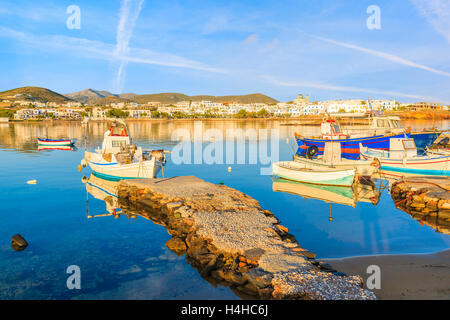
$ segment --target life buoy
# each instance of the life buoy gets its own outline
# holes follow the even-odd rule
[[[312,159],[318,152],[318,147],[314,145],[310,146],[307,150],[306,155],[307,158]]]

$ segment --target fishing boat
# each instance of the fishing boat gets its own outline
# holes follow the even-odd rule
[[[446,132],[447,133],[443,133],[429,146],[426,149],[427,154],[442,155],[449,155],[450,157],[450,133]]]
[[[329,141],[324,143],[324,149],[323,154],[313,158],[302,157],[295,155],[293,160],[297,162],[317,167],[323,167],[339,169],[354,169],[357,175],[371,176],[378,172],[379,162],[375,160],[374,161],[360,160],[352,160],[346,159],[341,156],[341,146],[339,142],[333,142]]]
[[[380,168],[383,172],[387,171],[396,176],[402,176],[405,174],[443,176],[450,176],[450,155],[418,155],[416,146],[414,140],[410,138],[406,139],[396,138],[392,138],[390,144],[391,146],[389,151],[379,150],[361,146],[361,157],[367,160],[371,160],[378,159],[380,162]]]
[[[340,143],[341,149],[341,156],[346,159],[356,160],[360,160],[360,145],[369,146],[374,149],[389,150],[390,146],[390,139],[395,138],[401,138],[408,137],[408,133],[396,133],[370,136],[366,133],[362,132],[358,133],[344,133],[338,121],[329,117],[321,123],[321,136],[317,137],[307,138],[295,133],[295,138],[298,145],[298,149],[296,153],[297,157],[305,157],[312,158],[323,154],[325,145],[325,143],[331,141]]]
[[[162,170],[166,162],[165,155],[169,151],[161,150],[145,150],[133,144],[128,129],[124,121],[116,121],[104,134],[104,138],[101,149],[99,148],[94,152],[86,152],[80,166],[84,167],[88,164],[96,176],[106,179],[123,179],[154,178]]]
[[[38,137],[37,139],[39,147],[40,146],[70,146],[76,143],[76,139],[56,139],[40,138]]]
[[[294,181],[321,185],[342,186],[352,186],[355,176],[355,169],[341,169],[331,168],[324,166],[317,166],[312,164],[302,163],[294,161],[280,161],[272,164],[272,175],[276,178],[281,178]]]

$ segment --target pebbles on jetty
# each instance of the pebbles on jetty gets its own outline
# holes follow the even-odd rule
[[[300,247],[295,239],[271,212],[262,209],[256,200],[241,192],[226,186],[212,184],[192,176],[183,176],[163,179],[143,179],[122,181],[119,187],[119,204],[123,209],[145,215],[153,221],[166,227],[173,238],[166,245],[178,254],[186,253],[187,261],[196,268],[204,278],[215,284],[227,285],[238,292],[266,299],[375,299],[375,294],[362,288],[362,279],[358,276],[341,276],[321,268],[321,264],[313,259],[315,254]]]
[[[450,179],[443,177],[419,177],[415,178],[408,178],[394,183],[391,188],[391,196],[395,203],[396,207],[408,213],[422,224],[426,224],[443,233],[450,234]]]

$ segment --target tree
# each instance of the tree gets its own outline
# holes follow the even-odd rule
[[[107,117],[118,118],[125,118],[129,116],[129,112],[127,111],[123,111],[119,109],[111,109],[107,111],[106,114]]]
[[[261,110],[257,112],[257,117],[259,117],[264,118],[269,116],[269,112],[264,108],[262,109]]]

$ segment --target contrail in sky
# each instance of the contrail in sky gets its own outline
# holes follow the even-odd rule
[[[117,34],[116,38],[117,42],[114,54],[118,57],[126,57],[129,53],[129,44],[135,25],[143,6],[144,0],[123,0],[121,4],[119,23],[117,29]],[[120,61],[120,65],[116,77],[114,87],[115,93],[121,93],[123,89],[125,74],[125,70],[129,60],[122,58]]]
[[[354,45],[333,40],[317,36],[310,35],[311,37],[339,46],[362,52],[379,57],[380,58],[401,64],[420,69],[445,76],[450,77],[450,72],[448,72],[436,69],[423,65],[419,64],[403,58],[387,53]]]

